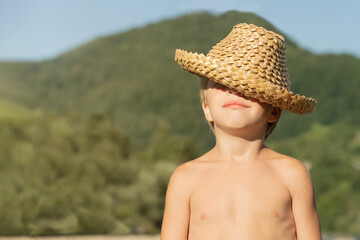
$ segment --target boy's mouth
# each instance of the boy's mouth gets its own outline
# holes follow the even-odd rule
[[[249,106],[238,101],[230,101],[226,102],[223,106],[225,108],[235,109],[244,108],[248,108]]]

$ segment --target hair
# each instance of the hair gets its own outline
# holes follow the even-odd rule
[[[209,81],[212,81],[207,78],[203,77],[201,77],[201,82],[200,95],[201,103],[203,103],[207,101],[206,98],[206,90],[208,87]],[[268,122],[268,123],[265,134],[265,139],[272,133],[276,126],[279,120],[279,118],[277,121],[273,122]],[[214,132],[214,122],[210,121],[208,121],[208,123],[212,131]]]

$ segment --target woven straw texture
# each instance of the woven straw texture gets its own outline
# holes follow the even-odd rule
[[[293,93],[290,89],[290,84],[287,67],[285,50],[286,46],[284,37],[266,29],[250,24],[241,23],[235,26],[228,36],[221,41],[212,48],[207,55],[189,52],[183,50],[177,49],[175,53],[175,60],[183,69],[199,76],[204,77],[233,89],[234,89],[242,95],[255,99],[292,112],[301,114],[310,113],[314,108],[316,102],[313,98],[309,98]]]

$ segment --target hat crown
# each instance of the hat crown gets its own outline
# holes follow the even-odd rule
[[[236,66],[237,69],[247,75],[251,75],[256,79],[262,79],[270,82],[288,90],[290,89],[290,83],[288,74],[285,49],[286,51],[286,45],[284,37],[278,34],[252,24],[240,23],[242,24],[235,25],[230,33],[210,50],[207,56],[220,61],[230,67]]]

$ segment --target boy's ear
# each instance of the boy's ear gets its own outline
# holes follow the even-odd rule
[[[210,113],[210,109],[207,103],[204,101],[203,103],[202,101],[202,106],[205,117],[207,121],[212,122],[212,120],[213,122],[212,117]]]
[[[278,108],[279,107],[274,107],[271,112],[268,119],[268,122],[272,123],[277,121],[280,117],[281,115],[282,109]]]

